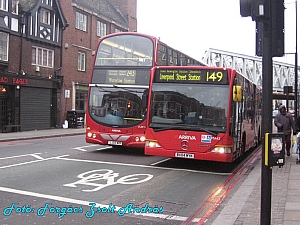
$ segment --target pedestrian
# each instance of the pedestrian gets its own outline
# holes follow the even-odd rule
[[[277,128],[278,133],[279,132],[283,132],[285,136],[285,144],[287,155],[288,156],[290,156],[291,142],[291,132],[293,129],[293,133],[296,134],[295,125],[293,117],[290,113],[288,113],[285,106],[283,105],[282,104],[279,108],[279,113],[275,116],[274,123]]]

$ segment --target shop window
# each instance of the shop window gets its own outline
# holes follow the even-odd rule
[[[86,92],[78,91],[76,93],[76,103],[75,110],[85,110],[86,98],[87,93]]]

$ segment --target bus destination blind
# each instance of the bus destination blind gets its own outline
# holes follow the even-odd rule
[[[106,83],[119,84],[135,84],[136,82],[136,71],[134,70],[108,70],[107,72],[106,79]]]
[[[228,75],[227,70],[218,70],[198,69],[194,70],[162,69],[157,69],[155,75],[155,82],[160,83],[199,83],[206,84],[204,83],[213,84],[228,84]]]

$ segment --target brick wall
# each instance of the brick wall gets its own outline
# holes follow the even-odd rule
[[[137,29],[137,0],[109,0],[113,6],[118,7],[120,11],[127,20],[129,24],[129,31],[136,31]]]

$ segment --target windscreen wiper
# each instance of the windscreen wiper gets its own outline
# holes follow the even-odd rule
[[[192,127],[180,126],[172,126],[156,128],[150,125],[150,127],[154,129],[155,132],[158,132],[168,130],[189,130],[204,131],[214,136],[217,136],[217,133],[214,132],[206,129],[202,127],[197,126],[196,128],[196,126]]]

